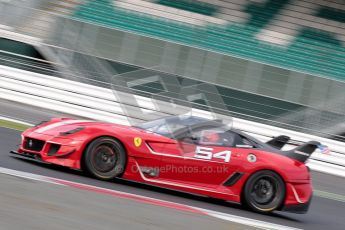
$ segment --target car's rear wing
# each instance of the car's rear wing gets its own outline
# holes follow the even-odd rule
[[[280,136],[275,137],[267,142],[265,143],[267,144],[274,148],[278,150],[284,155],[290,158],[297,160],[301,162],[305,162],[311,155],[315,150],[321,146],[321,143],[320,143],[316,141],[312,141],[305,143],[291,140],[290,137],[284,135],[280,135]],[[281,149],[287,144],[296,146],[295,148],[287,151],[281,151]]]
[[[320,142],[314,141],[310,141],[308,142],[303,144],[291,150],[285,151],[281,151],[283,155],[287,156],[288,157],[299,161],[304,163],[311,155],[321,144]]]
[[[289,142],[290,138],[290,137],[284,135],[280,135],[280,136],[275,137],[267,142],[265,143],[275,148],[280,150],[281,149]]]

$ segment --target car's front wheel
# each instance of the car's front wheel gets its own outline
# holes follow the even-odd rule
[[[285,196],[285,186],[284,182],[280,176],[274,172],[268,170],[264,170],[255,173],[248,179],[245,185],[243,192],[244,203],[251,209],[257,212],[266,213],[272,212],[281,206],[284,200]]]
[[[101,137],[94,140],[89,144],[84,153],[83,161],[86,171],[96,178],[104,180],[109,180],[114,178],[122,174],[126,163],[126,152],[124,148],[120,142],[112,138],[108,137]]]

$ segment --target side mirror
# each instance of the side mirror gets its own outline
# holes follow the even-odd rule
[[[198,141],[200,139],[198,137],[194,136],[190,136],[190,139],[194,141]]]
[[[199,138],[194,136],[187,136],[183,138],[182,137],[181,141],[189,143],[194,143],[194,144],[198,142],[199,140]]]

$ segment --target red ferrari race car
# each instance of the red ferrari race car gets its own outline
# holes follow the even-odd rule
[[[25,131],[22,135],[22,143],[17,151],[11,151],[12,155],[37,161],[69,167],[74,169],[83,170],[95,177],[104,180],[110,180],[117,177],[148,184],[244,204],[254,211],[266,213],[276,210],[281,210],[299,213],[307,212],[312,196],[312,188],[309,170],[305,162],[320,143],[313,141],[304,144],[288,151],[280,150],[290,139],[286,136],[280,136],[264,143],[240,131],[219,122],[198,117],[184,115],[169,117],[148,122],[135,126],[124,126],[110,123],[62,118],[56,118],[40,124]]]

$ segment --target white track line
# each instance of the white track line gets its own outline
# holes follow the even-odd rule
[[[162,203],[161,207],[162,206],[167,207],[172,207],[176,206],[181,207],[185,207],[185,210],[197,210],[201,213],[210,216],[220,219],[232,222],[254,227],[262,229],[283,230],[298,230],[300,229],[271,223],[249,218],[223,213],[205,209],[200,208],[176,203],[153,198],[143,196],[130,193],[122,192],[84,184],[71,181],[63,180],[56,178],[49,177],[20,171],[6,168],[0,167],[0,173],[14,176],[48,183],[82,189],[90,191],[100,192],[104,194],[108,194],[111,192],[124,195],[128,197],[133,200],[134,199],[138,201],[142,200],[145,203],[149,203],[146,201],[152,201],[151,203],[157,204],[157,201]]]
[[[34,125],[23,121],[11,118],[2,116],[0,116],[0,120],[4,120],[17,123],[29,126],[33,126]]]

